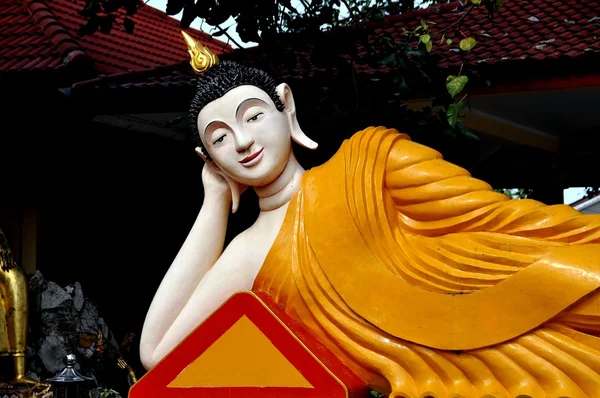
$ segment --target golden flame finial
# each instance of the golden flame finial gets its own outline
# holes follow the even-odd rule
[[[185,32],[181,31],[189,53],[191,58],[190,64],[197,74],[201,74],[219,62],[218,56],[198,41]]]

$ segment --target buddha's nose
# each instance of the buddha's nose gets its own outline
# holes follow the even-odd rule
[[[247,149],[254,143],[254,140],[252,136],[243,131],[239,131],[235,133],[235,147],[236,151],[241,152],[245,151]]]

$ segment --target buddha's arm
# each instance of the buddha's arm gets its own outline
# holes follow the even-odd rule
[[[247,265],[247,259],[249,255],[247,241],[245,244],[242,236],[238,236],[231,242],[215,264],[205,275],[195,289],[181,310],[173,313],[177,318],[170,322],[168,330],[161,334],[160,342],[152,347],[147,347],[146,356],[142,358],[145,367],[149,369],[153,367],[168,354],[198,326],[233,294],[243,290],[251,290],[255,275],[255,270]],[[176,295],[181,294],[177,290]]]
[[[583,215],[568,205],[557,205],[547,206],[540,202],[531,199],[519,200],[511,200],[505,195],[494,191],[490,185],[471,176],[468,171],[443,159],[440,153],[432,149],[405,139],[395,141],[389,152],[385,169],[384,185],[400,214],[400,221],[408,231],[417,235],[438,236],[461,232],[485,231],[539,239],[549,242],[556,242],[578,244],[600,242],[600,216]]]
[[[485,182],[472,177],[468,171],[443,159],[440,153],[430,148],[406,139],[396,141],[390,151],[386,164],[385,185],[400,210],[405,214],[417,220],[444,219],[495,203],[505,202],[509,198],[502,194],[494,192],[491,186]]]
[[[157,361],[155,352],[194,293],[207,273],[220,257],[223,251],[230,202],[226,192],[207,194],[195,223],[165,276],[152,302],[144,323],[140,344],[140,354],[143,365],[148,369],[154,366]]]

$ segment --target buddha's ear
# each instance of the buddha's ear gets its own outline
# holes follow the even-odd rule
[[[290,127],[291,135],[292,139],[301,146],[311,149],[316,149],[319,145],[309,138],[302,130],[299,125],[296,114],[296,108],[292,92],[290,88],[287,84],[283,83],[277,86],[276,91],[279,97],[282,101],[284,105],[284,112],[286,113]]]
[[[207,156],[206,156],[204,152],[206,150],[200,147],[196,147],[195,150],[196,154],[200,156],[202,160],[206,163],[210,163]]]
[[[232,213],[236,213],[239,206],[240,197],[247,187],[234,180],[221,170],[221,168],[213,161],[209,161],[203,151],[201,147],[196,147],[195,152],[202,158],[205,163],[205,167],[209,167],[212,171],[220,176],[225,179],[229,186],[231,192],[232,206]]]

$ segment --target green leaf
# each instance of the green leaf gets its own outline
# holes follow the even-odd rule
[[[396,60],[396,54],[391,54],[379,62],[381,65],[388,66],[393,64]]]
[[[421,20],[421,25],[425,31],[426,29],[427,31],[428,27],[427,23],[423,20]]]
[[[196,10],[194,5],[193,3],[190,5],[186,5],[183,9],[183,13],[181,19],[181,27],[186,29],[189,27],[196,17]]]
[[[458,126],[458,128],[462,135],[463,135],[470,139],[476,140],[480,140],[480,137],[478,136],[472,131],[466,127],[465,127],[463,123],[459,123]]]
[[[467,76],[463,75],[457,77],[452,75],[447,78],[446,82],[446,86],[449,93],[452,97],[454,97],[463,90],[468,81],[469,80]]]
[[[460,49],[464,51],[468,51],[475,47],[476,44],[476,40],[474,38],[470,37],[467,38],[463,39],[462,39],[459,44]]]
[[[420,41],[425,44],[428,44],[426,43],[430,42],[431,36],[428,34],[424,34],[420,36]]]
[[[411,91],[410,88],[402,75],[393,79],[394,84],[398,84],[398,88],[402,91],[405,92],[409,92]]]
[[[407,56],[411,56],[417,58],[421,58],[427,54],[420,49],[415,49],[417,50],[411,50],[405,51],[405,53]]]
[[[166,14],[169,15],[175,15],[181,12],[186,5],[190,3],[186,0],[168,0],[166,6]]]
[[[110,33],[116,18],[116,14],[110,14],[100,18],[100,31],[107,34]]]
[[[476,5],[479,5],[481,2],[481,0],[472,0],[472,3]]]
[[[447,39],[446,42],[447,45],[451,45],[453,43],[452,39]]]
[[[123,21],[125,31],[130,34],[132,34],[134,30],[135,25],[135,21],[131,19],[126,17],[125,19],[124,17],[124,23]]]
[[[453,103],[448,108],[447,114],[447,118],[448,122],[453,129],[459,121],[459,115],[464,106],[464,103],[457,104]]]
[[[429,41],[426,43],[425,44],[427,52],[431,52],[432,48],[432,43],[433,42]]]
[[[504,4],[504,0],[490,0],[485,2],[486,8],[487,8],[489,12],[488,19],[492,19],[494,13],[501,9],[502,8]]]

